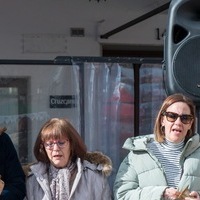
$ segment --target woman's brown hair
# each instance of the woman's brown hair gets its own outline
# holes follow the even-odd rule
[[[163,118],[162,113],[166,111],[169,106],[177,102],[181,102],[185,103],[189,106],[191,114],[194,118],[192,124],[190,132],[189,130],[188,132],[185,139],[185,142],[194,135],[196,126],[196,122],[195,118],[196,110],[195,106],[193,102],[190,98],[187,97],[182,94],[177,93],[169,96],[165,99],[160,109],[156,118],[154,129],[154,132],[156,141],[161,142],[164,140],[165,136],[162,130],[162,124],[161,126],[162,116]]]
[[[84,143],[81,137],[76,130],[69,121],[68,119],[57,118],[53,118],[49,120],[48,120],[41,128],[37,137],[36,140],[34,147],[34,154],[37,160],[42,162],[49,163],[50,162],[47,155],[43,145],[44,141],[51,139],[57,140],[63,137],[67,138],[69,140],[71,153],[70,154],[70,159],[74,162],[78,156],[81,160],[83,160],[87,151],[86,145]]]

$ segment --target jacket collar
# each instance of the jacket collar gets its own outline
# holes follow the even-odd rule
[[[83,162],[82,164],[84,169],[87,168],[94,170],[102,171],[103,174],[107,176],[109,176],[112,170],[112,163],[111,159],[107,156],[100,152],[94,151],[96,152],[87,152]],[[44,175],[46,173],[48,165],[45,163],[39,162],[35,162],[37,163],[29,164],[23,167],[24,171],[27,176],[31,175],[32,173],[40,175]],[[81,162],[79,158],[77,160],[77,166],[79,167],[81,164]]]
[[[131,150],[147,150],[147,146],[146,148],[147,143],[148,143],[153,140],[154,140],[154,136],[153,134],[149,134],[151,135],[140,136],[128,138],[125,142],[123,146],[124,149]]]
[[[152,142],[150,141],[154,140],[154,136],[153,134],[149,134],[151,135],[140,136],[128,138],[125,142],[123,146],[124,149],[132,150],[136,151],[143,150],[147,150],[147,143]],[[183,152],[184,156],[186,157],[196,150],[196,149],[200,147],[200,135],[196,133],[195,135],[188,140],[184,147]]]
[[[199,134],[196,133],[194,136],[189,139],[185,145],[184,149],[183,150],[185,157],[189,156],[189,155],[195,151],[196,149],[200,147],[200,138]]]

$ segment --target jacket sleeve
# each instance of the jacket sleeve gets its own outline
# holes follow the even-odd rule
[[[10,138],[6,133],[2,133],[0,136],[0,144],[1,142],[0,149],[0,174],[5,184],[4,188],[0,196],[0,200],[14,200],[18,199],[19,200],[23,200],[25,196],[26,192],[25,183],[25,176],[21,165],[19,161],[17,153],[13,144]]]
[[[33,174],[29,174],[26,181],[26,199],[29,200],[35,200],[40,198],[40,196],[41,192],[39,191],[33,192],[35,191],[35,187],[38,187],[38,184],[34,175]],[[43,198],[42,196],[41,199]]]
[[[111,200],[112,198],[112,196],[110,188],[107,177],[104,177],[103,183],[104,181],[103,185],[102,196],[102,200]]]
[[[149,186],[141,188],[139,184],[138,176],[135,169],[134,168],[133,161],[131,157],[130,152],[129,155],[124,159],[119,168],[114,185],[114,199],[117,200],[162,200],[163,198],[163,192],[167,186]]]

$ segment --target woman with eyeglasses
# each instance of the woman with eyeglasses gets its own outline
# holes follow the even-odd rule
[[[111,160],[106,156],[99,152],[95,152],[91,153],[87,152],[85,144],[78,133],[72,125],[67,119],[53,118],[46,122],[42,127],[37,137],[34,148],[34,154],[37,162],[31,165],[27,178],[27,199],[30,200],[103,200],[111,200],[111,193],[107,179],[107,177],[111,171]]]
[[[154,129],[154,135],[148,135],[128,138],[123,147],[124,148],[130,151],[130,152],[120,165],[114,185],[114,195],[116,200],[195,200],[200,200],[199,194],[200,190],[200,135],[195,133],[195,128],[196,124],[195,119],[195,107],[191,99],[181,94],[173,94],[165,99],[156,118]]]

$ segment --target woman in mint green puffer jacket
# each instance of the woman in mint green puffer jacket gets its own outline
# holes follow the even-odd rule
[[[154,130],[155,135],[150,135],[128,138],[123,147],[124,148],[130,151],[126,158],[124,159],[119,168],[114,185],[114,192],[115,200],[151,200],[176,199],[199,200],[200,184],[200,135],[194,133],[195,129],[195,108],[191,100],[180,94],[174,94],[167,98],[162,105],[157,117]],[[178,154],[177,152],[178,158],[173,160],[174,152],[167,149],[169,155],[165,155],[166,142],[175,146],[175,149],[179,144]],[[183,194],[180,192],[187,188],[188,190]]]

